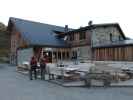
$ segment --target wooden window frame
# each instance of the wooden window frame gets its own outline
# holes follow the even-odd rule
[[[74,41],[74,33],[72,33],[68,36],[70,36],[70,41]]]
[[[110,39],[111,43],[113,40],[112,36],[113,37],[112,33],[110,33],[110,34]]]
[[[85,40],[86,38],[86,32],[84,31],[82,32],[80,32],[79,35],[79,40]]]

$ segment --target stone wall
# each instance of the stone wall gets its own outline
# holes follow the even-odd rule
[[[119,41],[119,39],[123,40],[122,36],[117,28],[113,26],[109,26],[111,27],[98,27],[92,30],[92,43],[91,41],[92,45],[97,45],[105,43],[103,44],[108,43]],[[112,41],[110,41],[110,34],[112,34]]]

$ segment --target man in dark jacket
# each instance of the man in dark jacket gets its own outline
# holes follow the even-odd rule
[[[34,78],[37,79],[37,74],[36,70],[37,66],[37,60],[34,55],[31,59],[30,64],[31,67],[29,71],[30,76],[30,80],[32,80],[32,78],[33,74],[32,76],[33,72],[34,72]]]
[[[42,80],[45,79],[46,66],[46,59],[43,57],[41,57],[40,60],[40,66],[41,74],[41,78]]]

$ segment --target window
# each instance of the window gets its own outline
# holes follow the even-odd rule
[[[57,59],[57,53],[55,52],[53,52],[53,58],[56,59]]]
[[[120,42],[121,38],[119,35],[119,40]]]
[[[69,58],[69,52],[66,52],[67,58],[68,60]]]
[[[72,34],[74,33],[70,34],[70,41],[73,41],[74,39],[74,34]]]
[[[58,52],[58,59],[61,60],[61,52]]]
[[[62,59],[65,59],[65,52],[62,52]]]
[[[121,35],[120,37],[119,35],[119,41],[123,40],[122,39]]]
[[[86,33],[84,32],[80,32],[79,35],[79,40],[82,40],[86,38]]]
[[[110,32],[110,41],[112,41],[112,34]]]

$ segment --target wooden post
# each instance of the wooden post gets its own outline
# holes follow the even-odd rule
[[[56,50],[56,62],[58,62],[58,50]]]
[[[60,47],[60,50],[61,60],[62,62],[62,49]]]

